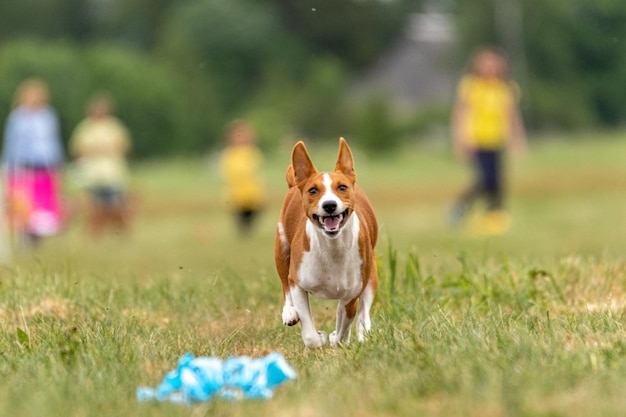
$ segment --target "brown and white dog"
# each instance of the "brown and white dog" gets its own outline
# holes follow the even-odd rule
[[[275,245],[275,260],[278,273],[282,282],[283,294],[282,320],[285,325],[291,326],[301,321],[303,343],[310,348],[319,348],[327,342],[326,332],[316,330],[309,305],[309,294],[319,298],[339,300],[336,316],[336,328],[330,335],[330,345],[346,344],[350,341],[351,325],[356,315],[358,301],[357,336],[360,342],[371,329],[370,310],[377,289],[378,279],[374,250],[378,235],[378,227],[373,210],[364,191],[357,185],[352,152],[344,139],[340,138],[339,151],[334,172],[317,172],[303,142],[297,142],[292,153],[292,161],[287,170],[287,181],[289,188],[284,200],[278,224]]]

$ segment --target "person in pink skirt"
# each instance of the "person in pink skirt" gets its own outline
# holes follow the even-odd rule
[[[18,87],[15,98],[15,105],[8,117],[5,127],[2,160],[5,177],[10,225],[14,238],[23,243],[36,243],[40,238],[58,233],[62,225],[62,213],[59,194],[59,169],[64,160],[57,114],[48,103],[49,93],[46,84],[38,79],[27,79]]]

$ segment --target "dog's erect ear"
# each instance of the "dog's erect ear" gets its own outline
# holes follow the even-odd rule
[[[299,184],[307,179],[312,175],[316,173],[317,171],[312,162],[304,144],[301,140],[294,147],[292,154],[292,163],[294,176],[296,184]]]
[[[295,177],[293,165],[290,164],[287,168],[286,173],[286,180],[289,188],[290,188],[297,185]]]
[[[339,151],[335,168],[335,170],[340,172],[349,177],[352,182],[356,182],[356,173],[354,167],[354,161],[352,153],[345,139],[342,136],[339,140]]]

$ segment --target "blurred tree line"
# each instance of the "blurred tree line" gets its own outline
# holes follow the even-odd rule
[[[403,32],[411,13],[426,7],[452,12],[456,18],[458,37],[457,64],[459,68],[477,44],[500,44],[511,53],[513,72],[524,88],[523,103],[531,128],[590,128],[622,125],[625,121],[626,97],[622,90],[626,82],[626,1],[614,0],[350,0],[3,0],[0,4],[0,118],[3,122],[11,107],[12,95],[18,83],[28,76],[39,76],[49,83],[54,104],[60,114],[65,138],[84,114],[84,104],[92,93],[106,89],[116,98],[118,113],[133,131],[136,156],[200,152],[222,144],[222,129],[231,118],[249,118],[258,127],[261,145],[271,149],[287,136],[336,139],[339,134],[361,136],[363,145],[380,150],[390,147],[429,123],[447,123],[447,113],[423,108],[409,120],[398,120],[383,95],[356,106],[345,99],[352,75],[376,61],[393,39]]]
[[[53,104],[60,113],[65,138],[83,116],[85,102],[94,91],[107,90],[115,97],[119,114],[133,131],[136,156],[199,152],[221,144],[223,126],[234,117],[248,118],[258,126],[262,145],[273,146],[290,133],[311,137],[336,136],[350,126],[342,98],[352,70],[361,68],[376,59],[384,48],[403,28],[410,12],[415,10],[420,0],[373,1],[292,0],[3,0],[0,4],[0,115],[3,121],[10,110],[14,89],[22,79],[32,76],[42,77],[50,86]]]

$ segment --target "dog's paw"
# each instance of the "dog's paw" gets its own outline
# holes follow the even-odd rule
[[[337,336],[337,331],[335,330],[330,334],[329,339],[331,346],[335,347],[339,347],[342,345],[348,345],[350,341],[350,333],[349,333],[342,339]]]
[[[298,323],[300,319],[296,310],[295,307],[291,306],[285,306],[283,309],[282,316],[283,324],[288,326],[292,326]]]
[[[312,336],[307,336],[303,335],[303,340],[306,347],[312,349],[316,348],[320,348],[325,345],[328,339],[326,332],[322,331],[318,331],[317,333],[310,335]]]

